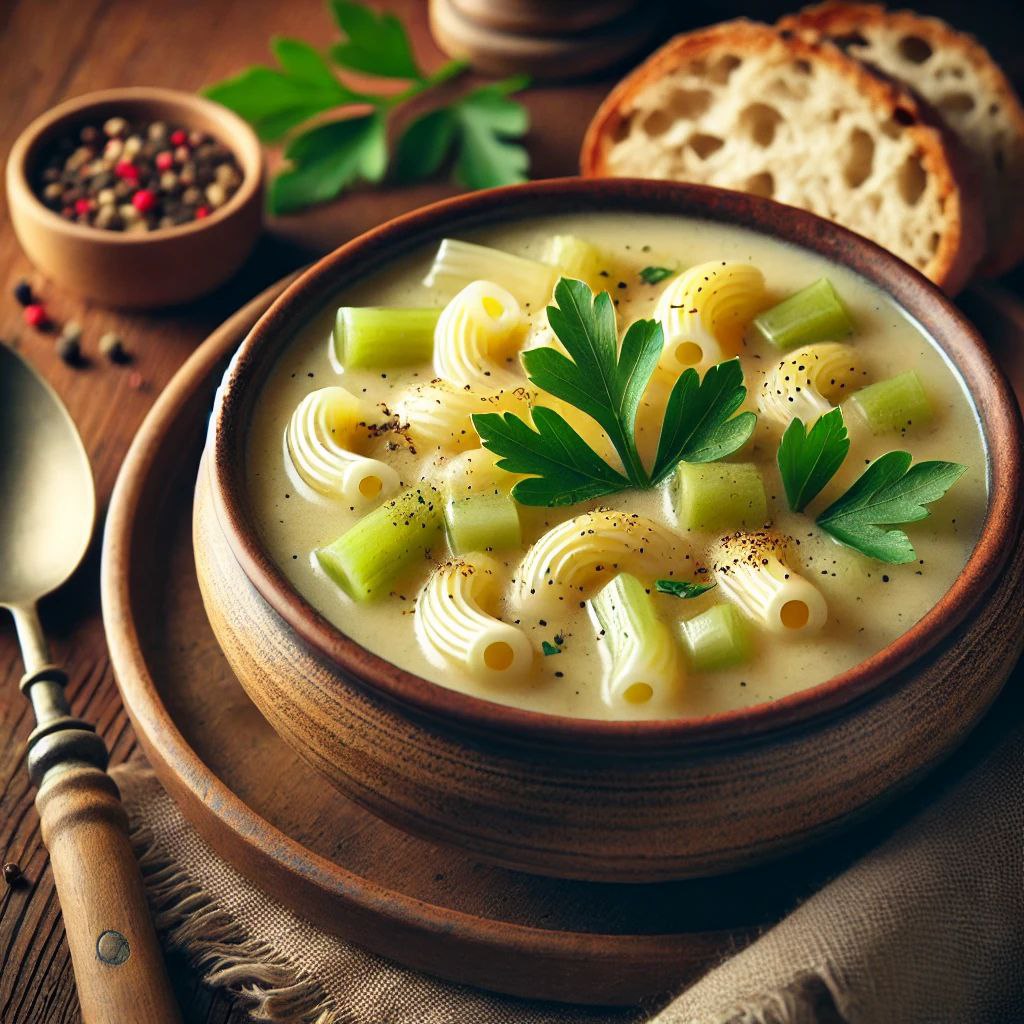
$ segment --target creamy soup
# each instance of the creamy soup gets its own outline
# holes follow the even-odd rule
[[[436,244],[344,289],[316,319],[301,326],[265,386],[250,433],[248,480],[264,542],[294,587],[351,639],[412,673],[472,695],[541,712],[597,719],[699,716],[777,699],[825,681],[879,651],[920,619],[952,585],[976,542],[986,506],[986,462],[979,424],[957,374],[920,327],[883,294],[843,267],[746,231],[667,216],[603,214],[537,220],[465,234],[438,255]],[[469,412],[512,413],[529,429],[538,406],[556,409],[616,479],[651,475],[670,389],[689,363],[701,374],[738,355],[748,396],[727,415],[758,414],[748,439],[749,417],[717,460],[689,451],[655,487],[627,486],[555,508],[520,502],[508,490],[531,474],[508,472],[483,447]],[[522,352],[565,351],[544,310],[560,272],[609,291],[620,339],[633,321],[655,318],[661,351],[633,423],[639,467],[626,467],[613,442],[583,410],[527,382]],[[964,466],[927,499],[928,518],[881,527],[906,531],[914,553],[900,564],[879,560],[815,522],[880,456],[895,450]],[[777,461],[781,438],[795,410],[808,427],[836,406],[842,409],[851,447],[835,474],[800,512],[794,511]],[[849,334],[827,318],[837,294],[853,327]],[[335,343],[337,307],[358,310],[340,325],[348,348]],[[403,310],[365,318],[360,306]],[[554,494],[564,482],[554,471],[546,483]],[[549,278],[535,263],[560,262]],[[801,291],[794,310],[778,304]]]

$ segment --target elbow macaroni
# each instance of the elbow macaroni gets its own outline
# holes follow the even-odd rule
[[[421,642],[437,661],[457,663],[473,676],[488,681],[520,678],[531,668],[534,652],[529,640],[520,628],[502,621],[492,613],[500,596],[500,565],[487,555],[475,553],[442,565],[435,570],[420,593],[415,618],[416,628]]]
[[[714,560],[715,578],[724,592],[749,618],[775,635],[791,637],[816,631],[824,625],[828,617],[827,603],[818,588],[788,567],[783,560],[786,554],[786,544],[780,537],[764,532],[737,532],[721,541]]]
[[[806,346],[785,356],[766,374],[758,398],[758,405],[761,412],[780,426],[787,426],[791,420],[798,417],[808,426],[833,408],[833,401],[856,380],[861,371],[857,353],[851,346],[839,343],[827,342]]]
[[[664,326],[665,342],[659,366],[676,377],[691,366],[701,372],[736,352],[748,323],[765,305],[765,285],[762,273],[750,264],[717,261],[697,265],[672,279],[660,296],[653,315]]]
[[[344,388],[335,386],[317,390],[307,395],[293,412],[286,433],[287,448],[293,466],[302,480],[316,491],[329,497],[339,496],[353,505],[362,505],[392,493],[399,485],[398,475],[392,467],[378,460],[362,456],[350,448],[362,417],[360,401]]]
[[[503,287],[488,281],[476,280],[464,287],[442,311],[435,329],[434,366],[438,376],[456,385],[494,388],[515,386],[521,382],[521,376],[508,368],[507,359],[519,347],[525,334],[526,322],[516,298]]]
[[[515,573],[515,593],[521,603],[538,602],[554,605],[563,601],[578,602],[587,597],[612,574],[622,571],[639,571],[645,564],[653,568],[665,566],[679,539],[667,529],[646,517],[610,509],[598,509],[577,516],[550,529],[531,547]]]

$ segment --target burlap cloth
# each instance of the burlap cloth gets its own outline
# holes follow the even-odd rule
[[[1011,723],[982,738],[985,755],[969,757],[924,809],[744,951],[730,958],[658,1011],[599,1011],[520,1001],[441,982],[409,971],[321,932],[271,900],[219,858],[191,828],[149,770],[135,763],[114,771],[126,803],[157,923],[166,944],[187,953],[209,984],[229,989],[251,1002],[254,1020],[325,1024],[669,1024],[1021,1024],[1024,1020],[1024,725],[1014,709]],[[1020,675],[1009,686],[1020,691]]]

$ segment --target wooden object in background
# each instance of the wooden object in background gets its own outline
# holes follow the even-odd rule
[[[565,0],[559,3],[529,0],[429,0],[430,27],[436,43],[451,56],[468,58],[478,72],[496,75],[527,74],[538,80],[564,80],[591,75],[622,63],[650,42],[664,19],[662,5],[634,0]]]

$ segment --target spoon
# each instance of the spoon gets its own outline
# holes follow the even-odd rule
[[[106,772],[108,750],[91,725],[71,715],[64,691],[67,675],[51,662],[36,602],[62,584],[78,566],[88,546],[95,522],[96,502],[89,460],[72,420],[55,392],[9,348],[0,344],[0,605],[13,614],[25,670],[19,687],[32,703],[37,724],[28,741],[28,768],[38,792],[35,801],[63,915],[84,1024],[181,1024],[146,902],[140,872],[129,843],[126,818],[116,786]]]

